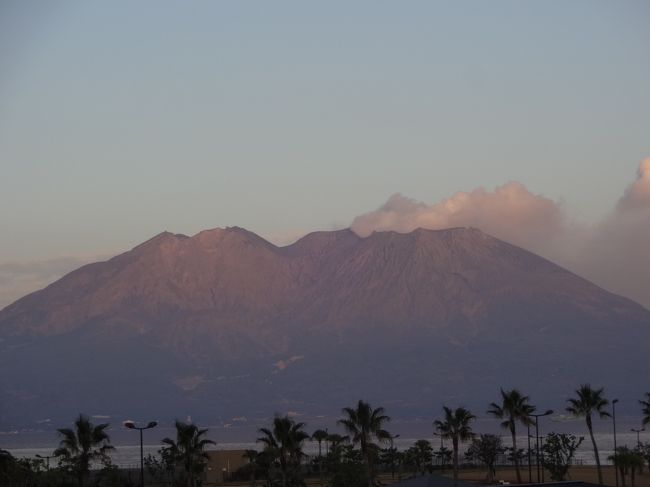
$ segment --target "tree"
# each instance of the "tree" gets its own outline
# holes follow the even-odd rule
[[[336,474],[336,470],[343,460],[343,457],[346,456],[347,452],[351,447],[349,444],[349,437],[335,433],[333,434],[329,434],[327,440],[329,444],[328,452],[325,459],[325,470],[329,476]],[[365,470],[365,466],[362,462],[362,466]],[[347,455],[348,459],[349,455]]]
[[[582,384],[576,391],[577,397],[568,399],[569,406],[565,409],[570,413],[577,417],[584,417],[590,436],[597,466],[598,478],[599,484],[603,484],[602,470],[597,445],[594,437],[593,430],[592,416],[595,412],[600,418],[609,417],[610,415],[605,409],[609,401],[603,397],[604,388],[594,389],[588,384]]]
[[[645,396],[645,400],[640,400],[639,402],[642,406],[642,415],[643,413],[642,425],[645,426],[650,423],[650,393],[646,391]]]
[[[252,449],[246,449],[243,456],[248,462],[248,467],[250,470],[249,476],[250,475],[251,486],[254,487],[256,483],[257,459],[258,461],[259,451]]]
[[[272,429],[262,428],[259,431],[263,436],[256,441],[263,443],[266,452],[279,463],[282,487],[301,483],[299,469],[302,456],[302,443],[310,437],[303,429],[305,423],[297,423],[288,416],[274,418]]]
[[[328,480],[328,487],[363,487],[368,485],[367,469],[360,450],[356,450],[350,445],[339,444],[333,448],[327,458],[327,470],[332,474]]]
[[[457,485],[459,464],[458,457],[459,442],[464,441],[469,441],[474,437],[470,424],[476,417],[467,409],[460,407],[452,411],[449,407],[443,406],[444,416],[444,420],[435,420],[434,425],[438,430],[443,438],[451,439],[453,447],[453,471],[454,485]]]
[[[583,437],[577,438],[575,435],[562,433],[560,434],[552,432],[548,434],[541,449],[543,454],[542,459],[543,467],[549,471],[551,476],[551,480],[559,482],[565,481],[575,453],[583,441]]]
[[[641,455],[645,460],[646,464],[647,462],[650,467],[650,443],[644,442],[646,443],[642,443],[638,445],[636,449]]]
[[[375,478],[374,465],[379,449],[378,445],[373,442],[375,439],[380,442],[388,441],[391,437],[390,433],[383,429],[384,424],[391,420],[388,416],[384,414],[385,410],[381,407],[374,409],[366,402],[359,400],[356,408],[347,407],[342,410],[345,417],[337,422],[342,425],[349,434],[354,445],[359,445],[360,451],[367,470],[368,482],[369,487],[373,487]]]
[[[433,449],[429,441],[425,440],[418,440],[414,445],[407,450],[406,455],[407,461],[415,467],[416,472],[424,475],[431,464],[433,457]]]
[[[0,485],[11,485],[10,483],[14,481],[18,469],[18,465],[17,461],[10,452],[0,449]]]
[[[174,473],[174,460],[166,461],[164,458],[147,454],[143,460],[144,465],[149,476],[161,484],[166,482],[170,483]]]
[[[345,443],[349,441],[349,436],[346,435],[344,436],[335,433],[333,434],[329,434],[327,438],[327,440],[329,443],[332,449],[336,448]]]
[[[442,445],[439,449],[434,451],[434,456],[438,461],[443,471],[446,466],[450,464],[452,460],[453,452],[446,447]]]
[[[64,428],[57,430],[61,438],[59,446],[53,454],[60,458],[62,464],[70,468],[76,476],[79,486],[83,486],[84,481],[89,472],[90,466],[93,461],[99,461],[106,464],[110,461],[109,452],[114,449],[110,444],[110,438],[105,430],[109,427],[108,423],[93,425],[87,416],[80,414],[74,424],[74,429]]]
[[[327,431],[322,429],[318,429],[312,434],[311,439],[318,442],[318,466],[320,482],[321,486],[323,485],[323,469],[322,442],[328,440],[329,436]]]
[[[328,432],[324,430],[320,429],[319,429],[315,431],[314,432],[311,437],[312,440],[317,442],[318,443],[319,453],[319,457],[323,456],[322,455],[322,442],[328,440],[329,436]]]
[[[626,487],[626,476],[629,472],[631,480],[631,487],[635,487],[636,470],[641,470],[644,464],[644,458],[640,451],[636,449],[632,450],[626,446],[622,446],[616,448],[616,455],[609,456],[608,459],[613,462],[620,472],[622,481],[622,487]]]
[[[502,444],[502,440],[499,436],[491,434],[481,434],[478,438],[474,438],[467,452],[466,456],[479,461],[487,467],[487,483],[490,484],[494,482],[496,472],[495,469],[495,465],[499,455],[504,453],[505,449]]]
[[[256,452],[254,463],[246,465],[249,468],[253,468],[256,476],[264,476],[266,481],[265,485],[271,486],[276,473],[275,466],[276,460],[274,454],[266,450],[260,452]],[[250,456],[248,456],[249,460]]]
[[[381,450],[380,460],[381,464],[386,466],[390,470],[391,474],[391,478],[394,479],[395,475],[396,467],[400,466],[401,455],[397,448],[393,446],[388,447]]]
[[[487,412],[494,417],[505,420],[501,424],[502,427],[509,430],[511,435],[513,453],[518,451],[516,439],[516,423],[520,422],[525,426],[531,424],[530,414],[536,409],[528,403],[530,397],[522,395],[516,388],[505,392],[502,388],[500,391],[502,397],[501,404],[491,403],[490,408]],[[517,480],[518,484],[522,482],[518,454],[513,455]]]
[[[205,448],[209,445],[215,445],[214,441],[204,438],[209,429],[199,429],[196,425],[189,423],[185,423],[175,420],[176,436],[176,440],[165,438],[161,441],[165,445],[161,450],[161,454],[163,458],[178,464],[182,464],[186,477],[188,487],[194,487],[196,479],[203,470],[205,466],[205,461],[208,457]]]

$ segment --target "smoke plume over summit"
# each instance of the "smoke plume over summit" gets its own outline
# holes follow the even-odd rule
[[[391,230],[406,234],[418,228],[432,229],[436,230],[457,227],[476,227],[496,237],[539,252],[538,243],[562,232],[565,226],[564,212],[557,203],[545,197],[531,193],[524,185],[518,182],[510,182],[496,188],[492,193],[480,187],[469,192],[459,192],[440,202],[430,205],[407,198],[399,194],[392,195],[385,204],[375,211],[355,218],[351,227],[360,236],[368,236],[374,231]]]
[[[611,291],[625,295],[650,308],[650,157],[640,163],[636,179],[626,190],[611,213],[600,222],[592,226],[572,223],[561,203],[531,192],[521,182],[509,182],[491,191],[481,188],[466,192],[459,192],[435,204],[428,204],[395,194],[376,210],[356,217],[350,226],[358,235],[367,236],[373,232],[390,230],[405,233],[421,227],[434,230],[455,227],[476,227],[487,233],[535,252],[567,267]]]
[[[650,210],[650,157],[644,159],[640,164],[637,174],[637,180],[628,187],[624,195],[619,201],[617,209],[621,211],[637,210],[644,211]]]

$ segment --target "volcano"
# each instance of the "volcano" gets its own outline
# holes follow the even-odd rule
[[[536,401],[561,404],[581,382],[592,382],[633,401],[645,391],[650,366],[646,358],[650,337],[650,312],[632,301],[613,294],[536,255],[471,228],[414,231],[410,233],[377,232],[363,239],[350,230],[311,233],[289,246],[279,247],[246,230],[235,227],[203,231],[191,237],[165,232],[112,259],[80,267],[44,289],[28,295],[0,311],[0,428],[31,427],[44,419],[67,421],[80,411],[114,417],[183,417],[188,414],[211,424],[226,423],[235,418],[265,418],[287,410],[308,417],[337,415],[341,408],[361,398],[385,407],[394,418],[430,417],[444,402],[485,408],[502,387],[519,387]]]

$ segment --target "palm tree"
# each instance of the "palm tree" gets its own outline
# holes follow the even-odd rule
[[[363,458],[366,465],[369,487],[374,486],[374,461],[379,448],[373,441],[375,439],[380,442],[389,441],[391,437],[390,433],[383,429],[383,424],[391,420],[388,416],[384,414],[385,410],[381,407],[374,409],[366,402],[359,400],[356,408],[351,407],[347,407],[342,410],[345,417],[337,422],[350,434],[353,444],[358,444]]]
[[[457,485],[458,475],[458,467],[459,463],[458,458],[459,442],[463,442],[471,440],[474,436],[470,424],[475,417],[470,411],[462,407],[460,407],[453,411],[448,406],[443,406],[444,416],[444,420],[435,420],[434,425],[440,433],[443,438],[451,439],[453,447],[453,471],[454,485]]]
[[[256,485],[256,478],[257,462],[259,455],[259,451],[252,449],[246,449],[243,455],[244,458],[248,460],[250,469],[250,473],[251,485],[253,487]]]
[[[310,437],[303,429],[305,423],[297,423],[288,416],[274,418],[272,429],[262,428],[259,431],[263,436],[256,441],[263,443],[265,447],[265,451],[271,455],[279,462],[282,485],[282,487],[286,487],[290,475],[295,475],[299,468],[302,455],[302,443]]]
[[[429,441],[425,440],[417,440],[413,446],[406,451],[410,454],[418,473],[424,475],[430,466],[433,459],[433,449]]]
[[[106,431],[109,425],[108,423],[93,425],[87,416],[80,414],[74,424],[74,429],[64,428],[56,430],[62,438],[58,448],[54,451],[54,455],[62,458],[63,462],[71,467],[77,476],[79,486],[83,486],[85,478],[88,474],[92,460],[105,462],[109,459],[108,452],[114,449],[110,444],[110,439]]]
[[[319,457],[323,456],[322,455],[322,451],[321,448],[322,442],[327,440],[329,436],[328,432],[324,430],[320,429],[318,429],[312,434],[311,439],[318,442],[319,452]]]
[[[322,442],[327,441],[329,436],[328,432],[322,429],[318,429],[312,434],[311,439],[318,442],[318,449],[319,453],[318,457],[319,465],[319,471],[320,485],[323,485],[322,465],[323,461],[322,452]]]
[[[650,393],[646,391],[645,396],[646,400],[640,400],[639,403],[643,406],[642,409],[643,418],[642,421],[642,425],[645,426],[650,423]]]
[[[343,436],[339,434],[335,433],[328,435],[327,440],[331,446],[332,449],[334,449],[340,446],[340,445],[349,441],[349,436]]]
[[[209,445],[215,445],[214,441],[204,438],[207,433],[208,429],[199,429],[196,425],[189,423],[185,423],[175,420],[176,436],[176,440],[168,438],[163,438],[162,443],[167,446],[163,447],[163,456],[170,458],[175,462],[182,463],[184,469],[187,477],[187,483],[188,487],[193,487],[195,484],[195,478],[202,470],[208,457],[205,448]]]
[[[643,457],[638,450],[632,450],[625,446],[617,447],[615,455],[609,455],[608,460],[612,461],[615,466],[619,470],[622,481],[622,487],[626,487],[626,476],[629,472],[631,480],[631,487],[635,487],[635,480],[637,469],[640,473],[645,462]]]
[[[16,460],[10,452],[2,449],[0,449],[0,485],[10,485],[13,480],[13,471],[16,465]]]
[[[592,414],[596,413],[602,418],[611,416],[604,408],[608,405],[608,400],[603,397],[604,388],[596,389],[592,389],[590,384],[582,384],[576,391],[577,397],[568,399],[569,406],[565,409],[570,413],[577,417],[584,417],[585,419],[592,443],[597,466],[598,478],[599,484],[603,484],[602,472],[597,445],[593,433]]]
[[[534,412],[535,408],[528,403],[530,397],[522,395],[516,388],[506,392],[501,388],[501,404],[491,403],[490,408],[487,413],[495,417],[503,420],[501,424],[502,427],[509,430],[512,438],[513,456],[516,471],[517,483],[522,483],[519,461],[519,458],[516,437],[516,423],[520,422],[525,426],[532,424],[530,414]]]

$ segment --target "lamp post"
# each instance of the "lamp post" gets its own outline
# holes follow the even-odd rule
[[[530,414],[528,415],[535,418],[536,442],[536,457],[537,477],[537,481],[539,484],[541,477],[540,473],[539,452],[540,450],[539,437],[538,418],[540,417],[547,416],[553,414],[553,410],[548,410],[541,414]]]
[[[530,432],[530,424],[527,424],[527,431],[528,453],[528,466],[529,480],[529,484],[532,484],[532,475],[531,456],[531,446],[530,441],[531,437]]]
[[[618,402],[618,398],[612,400],[612,412],[613,410],[612,416],[613,424],[614,446],[614,461],[615,479],[615,483],[616,487],[619,487],[618,471],[617,460],[617,446],[616,423],[616,403]]]
[[[544,483],[545,481],[545,472],[543,466],[543,453],[542,455],[542,459],[541,478],[541,482]],[[547,437],[544,435],[540,435],[540,451],[544,443],[544,439]]]
[[[440,437],[440,451],[439,449],[440,455],[440,465],[443,470],[445,465],[443,454],[444,454],[443,450],[444,446],[443,440],[443,436],[442,434],[435,431],[434,430],[433,435],[436,436]]]
[[[329,456],[329,437],[328,428],[325,428],[326,436],[327,434],[326,438],[325,443],[326,441],[326,457]]]
[[[400,437],[400,433],[396,435],[390,435],[390,447],[391,457],[390,455],[391,461],[391,478],[394,479],[395,475],[395,463],[396,451],[394,447],[394,440]]]
[[[144,487],[144,474],[143,451],[143,430],[154,428],[158,423],[154,421],[149,422],[146,426],[142,427],[137,427],[133,421],[127,419],[123,424],[127,429],[131,429],[138,430],[140,434],[140,455],[141,465],[140,486]]]
[[[630,431],[635,432],[637,435],[637,448],[641,447],[640,446],[640,432],[646,431],[645,430],[645,428],[637,429],[631,428]]]

